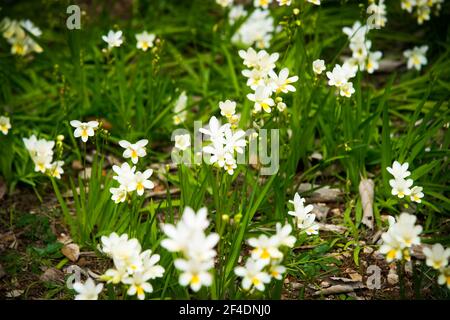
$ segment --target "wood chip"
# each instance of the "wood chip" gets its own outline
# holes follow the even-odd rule
[[[340,294],[345,293],[353,292],[356,290],[365,288],[365,285],[361,283],[354,283],[352,284],[344,284],[334,285],[330,287],[317,291],[314,294],[315,296],[324,295]]]
[[[62,271],[55,268],[49,268],[40,276],[40,280],[46,282],[59,283],[63,283],[64,281],[64,274]]]
[[[374,226],[373,210],[374,192],[374,181],[370,179],[361,179],[359,186],[359,192],[361,199],[363,211],[363,217],[361,222],[365,225],[372,230]]]

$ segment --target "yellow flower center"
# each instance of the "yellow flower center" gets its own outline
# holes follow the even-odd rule
[[[255,277],[253,277],[252,280],[253,285],[257,286],[258,285],[262,282],[261,281],[259,278]]]
[[[136,286],[136,290],[138,295],[140,295],[144,294],[144,289],[140,286]]]
[[[270,258],[270,254],[267,249],[263,249],[263,250],[261,254],[261,259],[268,259]]]
[[[388,260],[392,260],[395,259],[397,252],[397,250],[394,249],[390,250],[387,254],[387,256]]]
[[[85,128],[83,128],[81,132],[81,135],[84,139],[84,137],[88,137],[87,129]]]
[[[200,277],[196,274],[195,273],[192,277],[191,282],[193,284],[198,284],[200,281]]]

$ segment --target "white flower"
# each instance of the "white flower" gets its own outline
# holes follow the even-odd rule
[[[261,7],[265,9],[267,9],[269,5],[272,1],[273,0],[254,0],[254,6],[257,7]]]
[[[402,179],[393,179],[389,180],[389,183],[392,188],[392,195],[396,195],[400,198],[402,198],[405,196],[411,195],[411,191],[410,187],[411,187],[413,183],[413,179],[406,179],[408,180]]]
[[[316,5],[320,5],[321,4],[321,0],[307,0],[308,2]]]
[[[231,118],[235,113],[236,109],[236,102],[228,100],[219,102],[219,107],[221,111],[221,115],[227,117],[227,118]]]
[[[448,289],[450,289],[450,267],[448,267],[441,270],[441,273],[438,278],[438,282],[441,286],[442,285],[446,284]]]
[[[212,141],[214,142],[210,145],[203,147],[203,152],[210,154],[211,154],[211,156],[209,160],[211,165],[216,163],[220,168],[224,167],[226,163],[232,161],[233,157],[230,152],[230,151],[225,148],[222,142],[216,141]]]
[[[133,192],[136,188],[136,184],[135,175],[136,168],[135,166],[131,167],[130,166],[129,164],[125,162],[120,167],[116,165],[112,166],[113,171],[118,175],[114,176],[113,175],[113,179],[118,181],[123,188],[129,192]]]
[[[186,108],[188,99],[185,91],[183,91],[178,98],[174,107],[173,111],[175,115],[173,117],[173,121],[175,125],[178,125],[186,120],[187,114]]]
[[[238,4],[240,5],[235,5],[231,8],[228,16],[230,24],[233,24],[238,20],[246,16],[247,14],[247,12],[242,4]]]
[[[137,49],[142,49],[143,51],[147,51],[148,49],[149,48],[153,47],[153,41],[155,40],[155,36],[154,34],[150,34],[146,31],[143,32],[135,35],[137,42]]]
[[[431,267],[437,270],[444,268],[448,265],[449,261],[448,260],[450,256],[450,248],[445,249],[441,244],[437,243],[433,245],[431,249],[427,247],[423,247],[423,252],[426,258],[426,264]]]
[[[285,273],[286,269],[284,266],[276,264],[272,264],[274,265],[270,265],[270,267],[269,272],[272,277],[278,280],[281,280],[282,278],[282,274]]]
[[[283,254],[279,251],[278,246],[277,238],[270,237],[270,238],[265,235],[261,235],[257,238],[252,238],[248,239],[248,244],[254,248],[252,251],[252,259],[265,261],[267,264],[272,259],[277,259],[282,258]]]
[[[230,126],[230,124],[221,125],[218,119],[214,116],[210,118],[209,122],[208,129],[204,128],[200,128],[199,131],[204,134],[210,136],[210,140],[213,142],[223,142],[223,137],[224,133]]]
[[[319,74],[320,74],[326,69],[325,65],[325,61],[320,59],[318,59],[313,62],[313,69],[314,73]]]
[[[224,141],[225,145],[225,149],[226,151],[231,153],[235,151],[238,153],[242,154],[244,152],[243,149],[246,145],[245,137],[245,133],[243,130],[239,130],[233,131],[232,130],[228,128],[229,129],[225,130],[225,136],[224,134],[225,139]]]
[[[382,56],[382,52],[380,51],[376,51],[374,52],[370,52],[368,56],[366,65],[366,69],[369,74],[371,74],[376,70],[379,68],[379,60],[380,60]]]
[[[371,41],[364,41],[360,42],[351,42],[349,46],[352,52],[352,57],[358,61],[358,63],[365,61],[371,47]]]
[[[136,191],[139,196],[143,195],[145,189],[151,189],[155,188],[153,182],[149,180],[150,176],[152,175],[153,171],[152,169],[148,169],[143,172],[143,173],[139,171],[135,173],[134,177],[136,186]]]
[[[270,83],[273,89],[273,91],[279,93],[279,92],[288,93],[289,91],[294,92],[296,91],[295,87],[290,84],[295,82],[298,80],[298,76],[289,77],[289,72],[288,68],[283,68],[278,75],[272,70],[269,73],[269,74],[271,81]]]
[[[281,6],[286,5],[286,6],[290,6],[292,2],[292,0],[277,0],[279,5]]]
[[[369,28],[378,28],[384,27],[387,21],[386,12],[386,5],[384,4],[384,0],[379,0],[378,5],[374,2],[371,3],[368,7],[366,11],[370,16],[367,21],[367,24]]]
[[[421,70],[422,66],[426,65],[427,63],[426,53],[429,47],[425,45],[420,47],[415,47],[411,50],[406,50],[404,53],[404,57],[408,59],[407,62],[407,68],[410,69],[414,68],[419,71]]]
[[[138,240],[134,238],[126,240],[121,239],[111,250],[111,256],[117,269],[121,270],[125,268],[130,275],[135,272],[139,272],[144,270],[142,260],[140,256],[141,250],[141,246]]]
[[[139,158],[147,155],[145,146],[149,143],[147,139],[142,139],[133,144],[125,140],[123,140],[119,141],[119,145],[126,150],[123,153],[123,157],[126,158],[131,158],[133,164],[137,163]]]
[[[411,193],[410,197],[411,201],[418,202],[416,203],[421,203],[421,198],[423,198],[424,197],[423,188],[418,186],[413,186],[415,187],[411,188]]]
[[[403,179],[409,176],[411,173],[408,171],[409,163],[406,162],[402,164],[401,165],[398,161],[394,161],[392,167],[388,167],[386,168],[389,173],[394,176],[395,179]]]
[[[252,13],[240,27],[231,39],[232,43],[245,45],[247,47],[254,45],[260,49],[268,47],[272,38],[272,34],[275,30],[274,25],[274,19],[270,15],[269,10],[263,10],[258,8],[252,12]]]
[[[234,170],[237,168],[237,164],[235,159],[233,158],[229,158],[231,159],[227,159],[227,161],[225,163],[224,168],[230,176],[234,174]]]
[[[152,255],[152,251],[150,250],[146,250],[140,254],[140,257],[142,261],[143,269],[146,275],[149,276],[149,279],[153,279],[162,277],[165,271],[165,269],[161,266],[156,264],[160,261],[160,255],[156,254]]]
[[[103,41],[104,41],[108,44],[108,48],[110,49],[114,47],[120,47],[123,42],[122,35],[122,31],[119,31],[115,32],[112,30],[110,30],[106,36],[104,34],[102,37]]]
[[[22,27],[33,35],[37,37],[39,37],[42,35],[42,31],[29,20],[27,19],[28,20],[23,20],[19,23]]]
[[[292,231],[292,226],[288,223],[283,226],[282,227],[281,223],[277,223],[276,226],[276,233],[274,237],[274,238],[279,245],[283,245],[292,248],[296,242],[296,238],[294,236],[290,235]]]
[[[295,211],[289,211],[288,214],[294,216],[296,219],[297,226],[300,230],[304,230],[307,235],[318,234],[319,225],[315,221],[315,214],[309,213],[314,209],[313,205],[304,206],[305,200],[306,199],[302,199],[298,193],[296,193],[293,201],[289,201],[294,204]]]
[[[75,296],[75,300],[97,300],[98,298],[98,294],[102,291],[103,287],[102,283],[96,285],[94,281],[90,278],[88,278],[85,282],[84,284],[80,282],[78,282],[74,283],[73,288],[78,294]]]
[[[342,66],[336,64],[332,71],[328,71],[326,74],[329,80],[327,85],[333,86],[340,87],[347,83],[350,78],[354,77],[356,73],[357,67],[352,66],[349,64],[345,64]]]
[[[82,142],[87,142],[88,138],[94,136],[95,132],[93,131],[98,128],[99,123],[97,121],[81,122],[77,120],[72,120],[71,122],[70,120],[70,125],[75,128],[74,133],[74,137],[76,138],[81,137]]]
[[[129,284],[130,286],[127,292],[127,294],[131,296],[136,294],[139,300],[145,300],[145,292],[149,293],[153,292],[153,288],[151,284],[147,282],[151,277],[150,274],[143,272],[136,272],[129,276],[126,277],[121,281],[125,284]]]
[[[285,103],[283,102],[278,102],[276,106],[279,111],[280,112],[284,112],[284,109],[285,111],[287,107]]]
[[[412,245],[416,245],[420,244],[420,239],[419,235],[422,231],[422,227],[419,225],[415,225],[416,217],[407,213],[402,213],[396,223],[392,227],[394,236],[396,240],[400,242],[402,248],[411,248]]]
[[[416,0],[401,0],[401,8],[404,10],[409,11],[407,12],[411,13],[416,4]]]
[[[117,233],[113,232],[108,236],[102,236],[101,239],[102,246],[100,250],[104,253],[108,255],[110,257],[112,257],[112,253],[115,246],[117,246],[120,242],[124,242],[128,241],[128,235],[123,233],[120,237]]]
[[[9,118],[4,116],[0,116],[0,131],[5,135],[7,135],[9,130],[10,129],[11,129],[10,119]]]
[[[60,179],[62,173],[63,175],[64,171],[62,167],[64,165],[64,161],[56,161],[52,163],[51,162],[49,169],[49,175],[58,179]]]
[[[225,8],[226,7],[232,5],[233,1],[234,0],[216,0],[216,3]]]
[[[176,268],[182,272],[179,278],[179,282],[181,286],[186,286],[190,285],[191,289],[195,292],[199,291],[202,286],[210,286],[212,283],[212,277],[208,270],[214,266],[212,261],[205,262],[201,262],[196,260],[192,260],[176,259],[174,263]]]
[[[121,185],[120,187],[116,188],[110,188],[109,190],[112,194],[112,195],[111,199],[116,203],[120,203],[125,201],[127,198],[128,192],[126,188]]]
[[[248,259],[246,263],[245,267],[239,266],[234,269],[235,274],[243,278],[242,282],[242,286],[244,290],[249,290],[253,286],[260,291],[264,291],[266,284],[270,282],[270,275],[262,269],[266,266],[266,263],[260,260],[256,261],[252,259]]]
[[[270,97],[272,93],[272,89],[269,87],[262,86],[258,86],[253,94],[248,94],[247,97],[249,100],[254,102],[254,112],[260,112],[262,108],[265,112],[270,113],[271,111],[271,107],[275,105],[275,104],[274,100]]]
[[[392,230],[389,230],[389,231],[382,234],[382,239],[383,243],[380,248],[380,253],[386,255],[386,259],[388,263],[393,261],[396,260],[401,260],[402,258],[402,248],[400,243],[396,238]]]
[[[339,92],[341,96],[343,96],[347,97],[351,97],[351,96],[355,91],[355,89],[353,87],[353,83],[349,82],[348,82],[339,87]]]
[[[430,20],[430,12],[431,12],[430,8],[426,5],[422,5],[417,7],[417,21],[419,25],[422,25],[424,21],[426,21]]]
[[[190,136],[189,134],[186,134],[182,135],[176,135],[174,139],[175,141],[175,148],[177,148],[179,150],[183,151],[187,149],[191,146]]]
[[[345,27],[341,30],[347,35],[350,42],[358,43],[362,43],[365,41],[366,35],[368,31],[368,27],[365,25],[361,25],[361,21],[356,21],[351,28],[349,27]]]

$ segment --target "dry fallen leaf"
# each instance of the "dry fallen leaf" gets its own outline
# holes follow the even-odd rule
[[[49,268],[40,276],[40,280],[45,282],[49,282],[58,283],[58,282],[62,283],[64,280],[64,274],[62,271],[55,268]]]
[[[374,184],[373,180],[369,179],[361,179],[359,186],[359,191],[362,203],[363,213],[362,223],[372,230],[374,226],[373,219],[373,212],[374,190]]]
[[[334,285],[328,288],[325,288],[321,290],[315,292],[314,295],[327,295],[336,294],[347,293],[352,292],[358,289],[362,289],[365,288],[364,284],[360,283],[352,283],[350,284],[344,284]]]
[[[66,256],[70,261],[75,262],[78,260],[80,253],[79,246],[76,244],[72,243],[64,246],[61,250],[61,251],[65,257]]]
[[[16,298],[22,295],[24,291],[25,290],[12,290],[6,293],[6,297],[11,298]]]

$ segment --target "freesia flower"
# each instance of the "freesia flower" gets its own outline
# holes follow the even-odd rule
[[[370,52],[368,55],[366,66],[366,69],[369,74],[371,74],[376,70],[379,68],[379,60],[380,60],[382,56],[382,52],[380,51],[376,51],[374,52]]]
[[[282,227],[281,223],[277,223],[276,225],[276,229],[275,240],[279,245],[283,245],[292,248],[294,245],[296,241],[295,237],[291,235],[292,230],[292,226],[288,223],[283,226]]]
[[[423,252],[426,258],[426,264],[431,267],[437,270],[444,268],[448,265],[449,261],[448,262],[450,255],[450,248],[445,249],[441,244],[437,243],[433,245],[431,249],[427,247],[423,247]]]
[[[421,198],[425,197],[424,196],[424,193],[422,192],[423,188],[418,186],[413,186],[415,187],[411,188],[411,193],[410,197],[411,201],[418,202],[416,203],[421,203]]]
[[[389,180],[389,183],[392,188],[392,195],[397,196],[402,199],[406,194],[406,196],[411,195],[411,191],[410,187],[411,187],[413,183],[413,179],[406,179],[408,180],[402,179],[393,179]]]
[[[127,199],[128,193],[127,189],[121,185],[117,188],[110,188],[109,191],[110,191],[112,195],[111,199],[117,204],[118,203],[124,202]]]
[[[321,4],[321,0],[307,0],[308,2],[316,5],[320,5]]]
[[[247,14],[247,12],[242,4],[238,4],[231,7],[228,17],[230,24],[233,24],[240,19],[246,16]]]
[[[274,264],[272,265],[270,265],[269,274],[274,278],[278,280],[281,280],[282,278],[282,274],[286,272],[286,268],[282,265]]]
[[[304,207],[305,199],[301,198],[297,192],[294,197],[294,201],[290,200],[290,202],[294,204],[294,211],[288,211],[288,214],[294,216],[296,220],[297,228],[303,231],[308,235],[318,234],[319,226],[315,221],[315,214],[310,213],[314,208],[311,204]]]
[[[438,283],[441,285],[447,285],[447,288],[450,289],[450,267],[449,267],[442,269],[440,274],[438,278]]]
[[[254,6],[257,7],[261,7],[265,9],[267,9],[269,5],[272,1],[273,0],[254,0]]]
[[[140,49],[144,51],[145,52],[146,51],[154,45],[153,43],[155,39],[155,35],[154,34],[150,34],[146,31],[143,32],[135,35],[137,42],[137,49]]]
[[[70,120],[70,125],[75,128],[74,135],[75,138],[81,137],[82,142],[87,142],[88,138],[94,136],[95,132],[93,131],[98,128],[99,124],[97,121],[82,122],[77,120],[72,120],[71,122]]]
[[[313,69],[314,73],[319,74],[320,74],[326,69],[325,65],[325,61],[320,59],[318,59],[313,62]]]
[[[416,4],[416,0],[401,0],[401,8],[404,10],[409,11],[407,12],[411,13]]]
[[[122,35],[123,34],[122,31],[118,30],[120,31],[115,32],[112,30],[110,30],[106,36],[104,34],[102,37],[103,41],[104,41],[108,44],[108,48],[110,49],[114,47],[119,47],[121,46],[123,42]]]
[[[269,47],[273,32],[275,31],[274,23],[274,19],[270,15],[270,11],[258,8],[251,13],[251,14],[239,28],[236,32],[232,37],[231,42],[237,44],[242,44],[248,47],[255,45],[256,47],[261,49]]]
[[[401,165],[398,161],[394,161],[392,167],[388,167],[386,168],[389,173],[394,176],[395,179],[403,179],[409,176],[411,173],[408,171],[409,163],[406,162],[402,164]]]
[[[265,261],[267,264],[272,259],[278,259],[282,257],[282,253],[278,249],[277,237],[270,238],[265,235],[261,235],[257,238],[250,238],[247,243],[254,248],[252,251],[252,259]]]
[[[64,165],[64,161],[56,161],[52,163],[51,163],[49,168],[49,172],[50,176],[60,179],[62,174],[64,173],[64,171],[62,167]]]
[[[341,96],[343,96],[347,97],[351,97],[351,96],[355,91],[355,89],[353,87],[353,83],[349,82],[348,82],[339,87],[339,92]]]
[[[130,166],[129,164],[125,162],[120,167],[116,165],[112,166],[113,171],[118,175],[114,176],[113,175],[113,179],[118,181],[123,188],[129,192],[135,191],[136,187],[135,174],[136,168],[135,166],[131,167]]]
[[[233,2],[233,0],[216,0],[216,3],[225,8],[225,7],[230,6]]]
[[[426,53],[428,49],[428,45],[424,45],[420,47],[415,47],[411,50],[406,50],[404,53],[404,57],[407,58],[407,68],[410,69],[414,68],[419,71],[421,70],[422,66],[426,65],[427,63]]]
[[[4,116],[0,116],[0,131],[5,135],[7,135],[9,130],[10,128],[11,130],[11,125],[9,117]]]
[[[152,175],[153,171],[152,169],[148,169],[143,172],[137,171],[134,177],[136,185],[136,191],[139,196],[143,195],[145,189],[151,189],[155,188],[153,182],[149,180],[150,176]]]
[[[74,283],[73,288],[78,294],[75,296],[75,300],[97,300],[99,295],[103,288],[103,284],[101,283],[96,285],[94,281],[90,278],[88,278],[85,282],[85,283],[78,282]]]
[[[288,93],[289,91],[294,92],[296,91],[295,87],[290,84],[295,82],[298,80],[298,76],[289,77],[289,72],[288,68],[283,68],[280,72],[278,76],[273,70],[269,72],[270,79],[271,81],[270,83],[273,89],[273,91],[279,93],[279,92]]]
[[[132,163],[135,164],[138,162],[139,159],[147,155],[145,146],[149,143],[147,139],[142,139],[133,144],[125,140],[123,140],[119,141],[119,145],[126,150],[123,153],[123,157],[126,158],[131,158]]]
[[[189,285],[194,292],[199,291],[202,286],[210,286],[212,283],[212,276],[209,271],[214,265],[213,261],[201,262],[201,261],[190,259],[192,260],[177,259],[174,263],[176,268],[182,272],[179,278],[180,285],[185,286]]]
[[[256,289],[260,291],[264,291],[266,284],[270,282],[270,276],[267,272],[263,271],[263,267],[264,268],[266,264],[263,260],[258,260],[248,259],[245,265],[245,267],[239,266],[234,269],[236,275],[242,277],[242,288],[245,290],[249,290],[253,285]]]
[[[179,150],[183,151],[187,149],[191,146],[191,141],[190,136],[189,134],[185,134],[183,135],[176,135],[174,139],[175,139],[175,148],[177,148]]]
[[[274,100],[270,97],[272,93],[272,91],[270,87],[260,86],[258,86],[253,94],[248,94],[247,97],[249,100],[254,102],[254,112],[260,112],[262,108],[265,112],[270,113],[271,111],[271,107],[275,105],[275,104]]]
[[[227,100],[223,102],[219,102],[219,107],[221,111],[221,115],[226,117],[229,118],[230,118],[235,114],[236,110],[236,102],[229,100]]]
[[[131,296],[136,295],[140,301],[145,299],[145,292],[149,293],[153,292],[153,288],[151,284],[147,282],[151,277],[150,275],[144,272],[133,272],[132,276],[128,276],[123,279],[122,282],[131,286],[128,288],[127,294]]]

